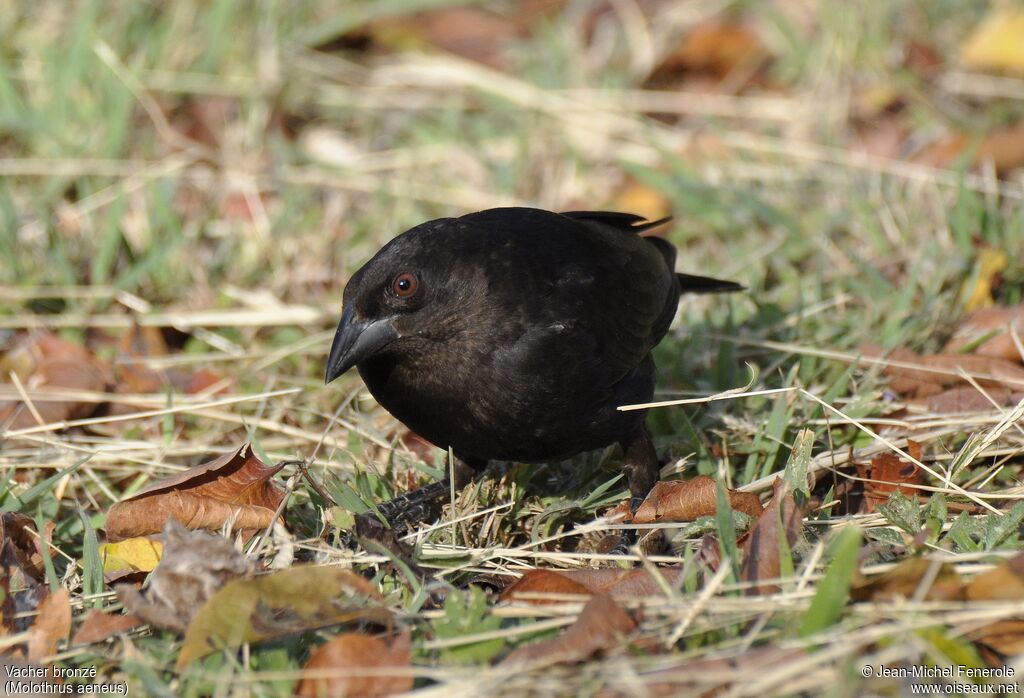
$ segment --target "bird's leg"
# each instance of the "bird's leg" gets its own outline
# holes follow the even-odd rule
[[[635,513],[640,504],[658,481],[660,473],[660,467],[649,430],[644,423],[628,438],[620,442],[624,452],[623,468],[625,472],[631,497],[631,512]]]
[[[625,472],[630,493],[630,512],[635,514],[641,503],[659,479],[660,467],[650,434],[645,424],[644,423],[628,438],[620,442],[624,452],[623,468]],[[642,538],[634,528],[623,531],[618,542],[610,551],[614,554],[628,554],[634,546],[638,545],[647,552],[660,552],[666,543],[661,530],[650,531]]]

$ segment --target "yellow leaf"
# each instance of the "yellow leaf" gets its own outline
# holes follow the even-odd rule
[[[644,217],[648,220],[657,220],[671,215],[672,205],[668,198],[660,192],[650,187],[635,181],[630,181],[616,194],[610,207],[615,210],[636,214]]]
[[[1016,8],[1008,8],[993,12],[974,30],[961,49],[961,58],[966,68],[978,70],[991,70],[1024,73],[1024,11]]]
[[[970,312],[978,309],[992,306],[994,302],[992,295],[992,288],[995,277],[1007,267],[1008,257],[1004,251],[990,247],[986,247],[981,249],[975,263],[974,272],[964,285],[961,291],[961,296],[966,311]]]
[[[116,543],[109,543],[98,546],[103,564],[104,575],[119,575],[132,572],[148,572],[154,570],[162,556],[162,543],[139,537],[127,539]]]
[[[199,608],[189,624],[176,666],[180,672],[190,661],[224,647],[236,647],[244,643],[255,643],[330,625],[366,621],[381,624],[392,621],[392,613],[383,603],[375,586],[355,573],[336,566],[301,565],[257,577],[232,580],[220,589]]]

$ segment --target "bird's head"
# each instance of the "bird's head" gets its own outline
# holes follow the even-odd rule
[[[470,298],[480,295],[473,290],[480,281],[478,274],[456,272],[453,265],[455,254],[441,220],[412,229],[391,241],[352,276],[344,291],[343,313],[328,358],[325,381],[329,383],[349,369],[386,350],[395,351],[400,347],[407,353],[458,333],[457,326],[465,322]]]

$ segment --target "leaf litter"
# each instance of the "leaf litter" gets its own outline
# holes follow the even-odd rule
[[[651,558],[634,570],[577,567],[601,564],[601,557],[574,556],[567,529],[555,528],[556,540],[537,543],[528,549],[503,547],[504,540],[468,551],[427,541],[422,548],[429,556],[452,555],[481,568],[504,577],[522,575],[501,597],[516,603],[488,605],[482,610],[488,621],[500,621],[486,632],[516,634],[550,613],[558,620],[573,620],[572,603],[536,605],[542,595],[586,604],[568,630],[540,642],[523,644],[504,660],[513,665],[539,665],[545,672],[557,670],[552,664],[581,662],[600,655],[618,655],[628,640],[661,665],[626,678],[641,677],[650,695],[708,688],[693,675],[717,671],[732,674],[712,686],[757,686],[758,678],[792,662],[803,662],[842,648],[842,641],[861,648],[866,641],[844,633],[842,624],[830,626],[840,641],[814,636],[828,651],[817,653],[817,647],[750,646],[749,642],[793,641],[792,630],[805,615],[806,592],[817,584],[821,566],[802,537],[821,543],[838,523],[851,523],[827,512],[833,501],[802,498],[793,484],[768,477],[758,492],[773,488],[764,508],[754,491],[730,490],[725,494],[731,511],[719,511],[716,490],[700,479],[671,483],[672,496],[663,501],[649,501],[640,521],[665,525],[716,516],[725,522],[736,509],[752,519],[752,527],[735,541],[740,579],[721,563],[722,543],[713,533],[685,543],[673,559]],[[118,559],[143,577],[158,557],[152,537],[179,514],[191,526],[202,529],[174,547],[169,540],[141,595],[151,623],[189,634],[179,660],[296,633],[320,634],[321,621],[378,626],[391,622],[378,594],[380,589],[420,588],[382,573],[371,582],[343,570],[312,574],[312,564],[262,575],[265,559],[246,560],[226,538],[207,532],[230,529],[249,533],[266,528],[283,501],[271,468],[240,449],[225,455],[225,463],[155,484],[125,501],[137,508],[109,509],[107,520],[108,545],[98,548],[101,565]],[[151,359],[170,355],[161,333],[135,327],[117,343],[113,361],[93,344],[83,355],[51,338],[4,357],[33,394],[52,391],[57,399],[24,402],[19,395],[0,408],[2,426],[10,430],[134,408],[117,397],[134,393],[203,392],[221,382],[214,372],[181,378]],[[990,397],[1000,406],[1015,405],[1022,397],[1017,343],[1019,309],[995,306],[988,316],[980,309],[954,329],[954,340],[933,355],[902,348],[872,354],[934,370],[886,367],[889,389],[913,408],[939,413],[994,410]],[[948,560],[922,556],[923,532],[905,531],[901,548],[873,543],[854,551],[858,565],[874,554],[911,549],[910,556],[886,573],[859,575],[851,584],[852,605],[841,610],[863,621],[858,603],[886,604],[885,613],[922,613],[915,603],[965,598],[990,604],[1021,601],[1019,559],[1001,562],[986,545],[986,524],[972,511],[952,524],[962,550],[971,544],[982,558],[964,559],[963,569],[993,568],[966,579]],[[708,23],[689,17],[680,42],[658,45],[660,53],[642,72],[646,87],[759,96],[786,88],[773,83],[788,67],[780,61],[778,35],[761,33],[733,14]],[[444,8],[363,25],[337,47],[354,54],[371,49],[377,54],[359,67],[371,69],[377,59],[426,48],[504,70],[513,64],[517,45],[542,34],[528,21],[477,8]],[[1019,167],[1020,123],[1010,120],[986,133],[929,131],[923,148],[915,147],[922,135],[912,119],[914,90],[902,92],[899,85],[883,85],[874,107],[857,114],[867,139],[883,131],[883,156],[944,168],[961,159],[969,169],[994,165],[995,176],[1007,180]],[[414,635],[358,632],[326,637],[305,668],[383,665],[404,670],[394,677],[341,675],[328,691],[386,693],[415,687],[407,671],[413,660],[447,661],[423,649],[439,610],[418,595],[408,614],[417,629]],[[60,647],[67,635],[59,596],[45,593],[40,538],[27,518],[5,518],[3,559],[4,623],[16,632],[32,632],[43,654]],[[935,507],[942,497],[928,495],[917,486],[930,483],[915,465],[885,448],[843,459],[844,449],[830,443],[811,466],[820,471],[823,463],[841,474],[858,473],[866,504],[863,511],[848,514],[870,534],[892,533],[898,527],[887,517],[906,501]],[[184,117],[168,119],[190,141],[227,154],[232,146],[224,124],[237,119],[244,108],[240,99],[188,95]],[[1018,17],[999,8],[966,41],[958,57],[964,68],[1016,72],[1014,31]],[[608,195],[663,211],[678,200],[694,173],[674,165],[662,168],[686,186],[656,187],[630,174],[608,184]],[[949,50],[916,37],[888,55],[920,79],[937,82],[957,59]],[[1021,620],[1011,618],[970,628],[962,633],[993,665],[1021,648]],[[278,199],[273,192],[257,191],[254,198],[234,192],[216,199],[219,222],[250,223]],[[319,566],[328,560],[378,570],[378,560],[354,555],[328,525],[300,544],[315,549]],[[91,610],[74,637],[77,643],[100,642],[140,623],[143,619]],[[1003,266],[984,265],[983,283],[965,282],[964,306],[982,308],[1001,292]],[[176,440],[192,426],[178,420],[166,434],[156,428],[143,433],[148,440],[170,450],[176,462],[195,462],[196,445]],[[599,42],[609,20],[625,10],[618,3],[583,17],[585,40]],[[677,637],[694,658],[664,657],[645,640],[665,638],[665,627],[683,628]],[[939,469],[947,443],[922,439],[928,448],[905,447],[912,457]],[[798,31],[814,24],[796,8],[781,8],[776,31]],[[362,471],[347,496],[371,500],[382,495],[381,484]],[[348,447],[357,463],[364,451],[365,423],[346,424]],[[463,530],[500,530],[502,517],[470,512]],[[719,155],[732,152],[724,138],[697,137],[695,141],[713,142]],[[85,427],[59,436],[93,438],[103,427]],[[717,635],[744,638],[738,647],[715,646]],[[536,15],[550,17],[565,9],[562,3],[550,3]],[[276,428],[294,429],[291,414],[270,421]],[[784,429],[770,436],[788,448],[794,438]],[[73,396],[78,393],[110,393],[102,403]],[[809,561],[806,571],[788,570],[794,548],[797,561]],[[980,374],[981,392],[959,373]],[[934,616],[929,621],[956,626],[954,616]],[[732,605],[741,589],[751,592],[741,606]],[[84,545],[77,566],[93,564]],[[242,480],[223,473],[239,464]],[[656,118],[670,124],[678,115],[658,113]],[[922,345],[941,346],[940,338],[922,338]],[[773,476],[775,463],[757,464]],[[622,677],[601,675],[611,686]],[[637,3],[641,14],[656,3]],[[54,362],[44,354],[57,349],[59,358]],[[75,571],[61,582],[76,585]],[[22,604],[16,613],[7,609],[16,600]],[[599,665],[573,669],[599,672]],[[309,533],[308,521],[301,521],[301,531]],[[103,507],[87,504],[98,516]],[[425,462],[428,448],[416,453]],[[771,168],[766,159],[753,164]],[[321,54],[335,49],[321,44]],[[224,487],[203,488],[214,481]],[[680,119],[681,129],[694,126]],[[16,394],[11,383],[5,395]]]

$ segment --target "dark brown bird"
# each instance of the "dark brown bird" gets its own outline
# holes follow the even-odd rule
[[[644,497],[657,480],[658,464],[642,411],[619,412],[618,406],[651,401],[656,378],[651,351],[667,332],[676,312],[680,294],[742,290],[737,283],[674,272],[676,249],[664,239],[637,235],[669,220],[650,222],[632,214],[609,212],[553,212],[528,208],[500,208],[423,223],[390,241],[354,275],[345,289],[343,314],[327,361],[327,383],[355,365],[376,400],[410,429],[440,447],[452,449],[458,461],[457,485],[492,460],[527,462],[558,461],[617,442],[622,445],[630,495]],[[381,508],[392,525],[431,515],[424,503],[447,493],[447,483],[435,483]]]

